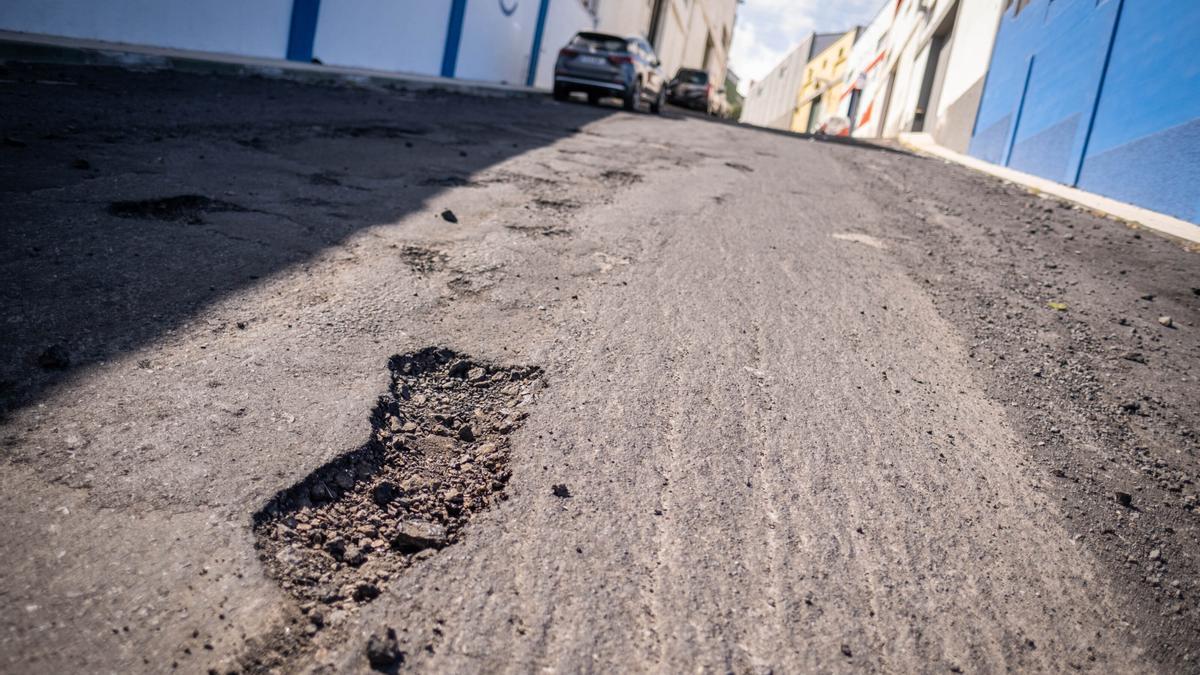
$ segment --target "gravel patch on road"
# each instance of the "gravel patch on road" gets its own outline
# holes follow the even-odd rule
[[[1195,671],[1200,652],[1200,508],[1200,296],[1196,293],[1200,256],[1194,247],[939,161],[903,158],[882,153],[848,155],[867,178],[866,194],[901,194],[889,204],[892,230],[882,233],[913,276],[928,289],[940,312],[962,332],[989,396],[1005,405],[1015,429],[1021,430],[1045,481],[1041,487],[1059,499],[1076,544],[1098,556],[1126,599],[1127,620],[1161,666],[1173,672]]]

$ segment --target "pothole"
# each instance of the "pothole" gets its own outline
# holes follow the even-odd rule
[[[342,183],[338,176],[331,172],[323,171],[314,173],[309,176],[309,182],[311,185],[324,186],[340,186]]]
[[[427,135],[428,129],[380,125],[364,125],[362,126],[349,126],[333,127],[323,131],[325,136],[333,138],[342,138],[401,139]]]
[[[427,275],[438,271],[444,268],[449,259],[448,255],[443,252],[412,245],[405,245],[401,251],[401,255],[406,264],[415,271],[423,275]]]
[[[458,298],[476,297],[494,288],[499,283],[495,273],[501,266],[494,266],[489,268],[470,271],[456,275],[447,282],[447,288]]]
[[[526,191],[555,189],[560,185],[560,181],[544,177],[501,170],[489,173],[482,182],[490,184],[512,184]]]
[[[268,574],[299,601],[309,623],[305,630],[311,634],[385,591],[409,566],[456,542],[471,517],[506,497],[504,490],[509,477],[509,434],[521,425],[541,383],[541,370],[536,367],[510,367],[487,364],[443,348],[429,348],[390,359],[391,384],[372,412],[372,436],[366,444],[329,462],[296,485],[276,495],[254,517],[255,542]]]
[[[521,225],[509,224],[504,226],[506,229],[524,234],[528,236],[539,237],[554,237],[569,236],[572,234],[571,229],[555,226]]]
[[[639,174],[634,172],[612,169],[614,170],[607,170],[600,174],[600,181],[608,186],[617,187],[627,187],[641,181],[643,177]]]
[[[429,177],[420,181],[419,185],[426,187],[482,187],[483,184],[464,176],[456,175],[450,175],[439,177]]]
[[[574,200],[566,199],[535,198],[531,204],[535,209],[554,212],[560,214],[570,213],[580,208],[581,204]]]
[[[153,199],[112,202],[108,208],[109,213],[117,217],[182,222],[197,224],[201,223],[203,214],[214,212],[242,212],[248,210],[238,205],[200,195],[190,194]]]

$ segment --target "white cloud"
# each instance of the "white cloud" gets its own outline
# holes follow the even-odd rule
[[[885,0],[747,0],[740,6],[730,56],[730,66],[741,79],[740,89],[745,93],[751,80],[760,80],[811,32],[834,32],[847,30],[856,25],[866,25],[882,7]]]

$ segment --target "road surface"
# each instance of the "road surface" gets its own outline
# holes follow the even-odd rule
[[[669,113],[661,117],[545,100],[484,99],[244,79],[9,64],[0,85],[0,197],[5,211],[0,251],[2,450],[0,469],[0,669],[9,672],[532,672],[1197,672],[1200,655],[1200,530],[1196,505],[1200,410],[1200,257],[1183,245],[958,168],[886,146],[829,142]]]

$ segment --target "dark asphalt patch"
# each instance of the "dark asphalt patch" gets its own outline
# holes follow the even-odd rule
[[[401,256],[407,265],[419,274],[426,275],[442,270],[449,260],[449,256],[443,252],[412,245],[405,245],[401,251]]]
[[[510,224],[505,226],[506,229],[524,234],[529,236],[542,237],[559,237],[570,236],[572,233],[570,229],[560,227],[552,226],[518,225]]]
[[[462,176],[450,175],[451,176],[431,177],[422,180],[418,185],[426,187],[482,187],[481,183]]]
[[[55,344],[48,347],[37,356],[37,362],[40,367],[47,370],[66,370],[71,364],[70,354],[64,346]]]
[[[207,213],[216,212],[243,212],[248,210],[239,205],[201,195],[189,194],[162,198],[112,202],[107,211],[112,215],[123,218],[184,222],[196,224],[203,222],[202,216]]]
[[[339,186],[343,184],[335,175],[329,172],[319,172],[310,175],[309,182],[311,185],[324,186]]]
[[[422,128],[379,125],[366,125],[364,126],[355,126],[335,127],[327,130],[325,136],[333,138],[347,138],[394,139],[402,139],[414,136],[425,136],[429,131]]]
[[[582,205],[578,202],[573,200],[542,198],[537,198],[533,200],[532,205],[535,209],[550,211],[562,214],[572,212],[578,210]]]
[[[600,181],[605,184],[611,187],[627,187],[643,180],[642,175],[634,172],[613,169],[615,170],[607,170],[600,174]]]

